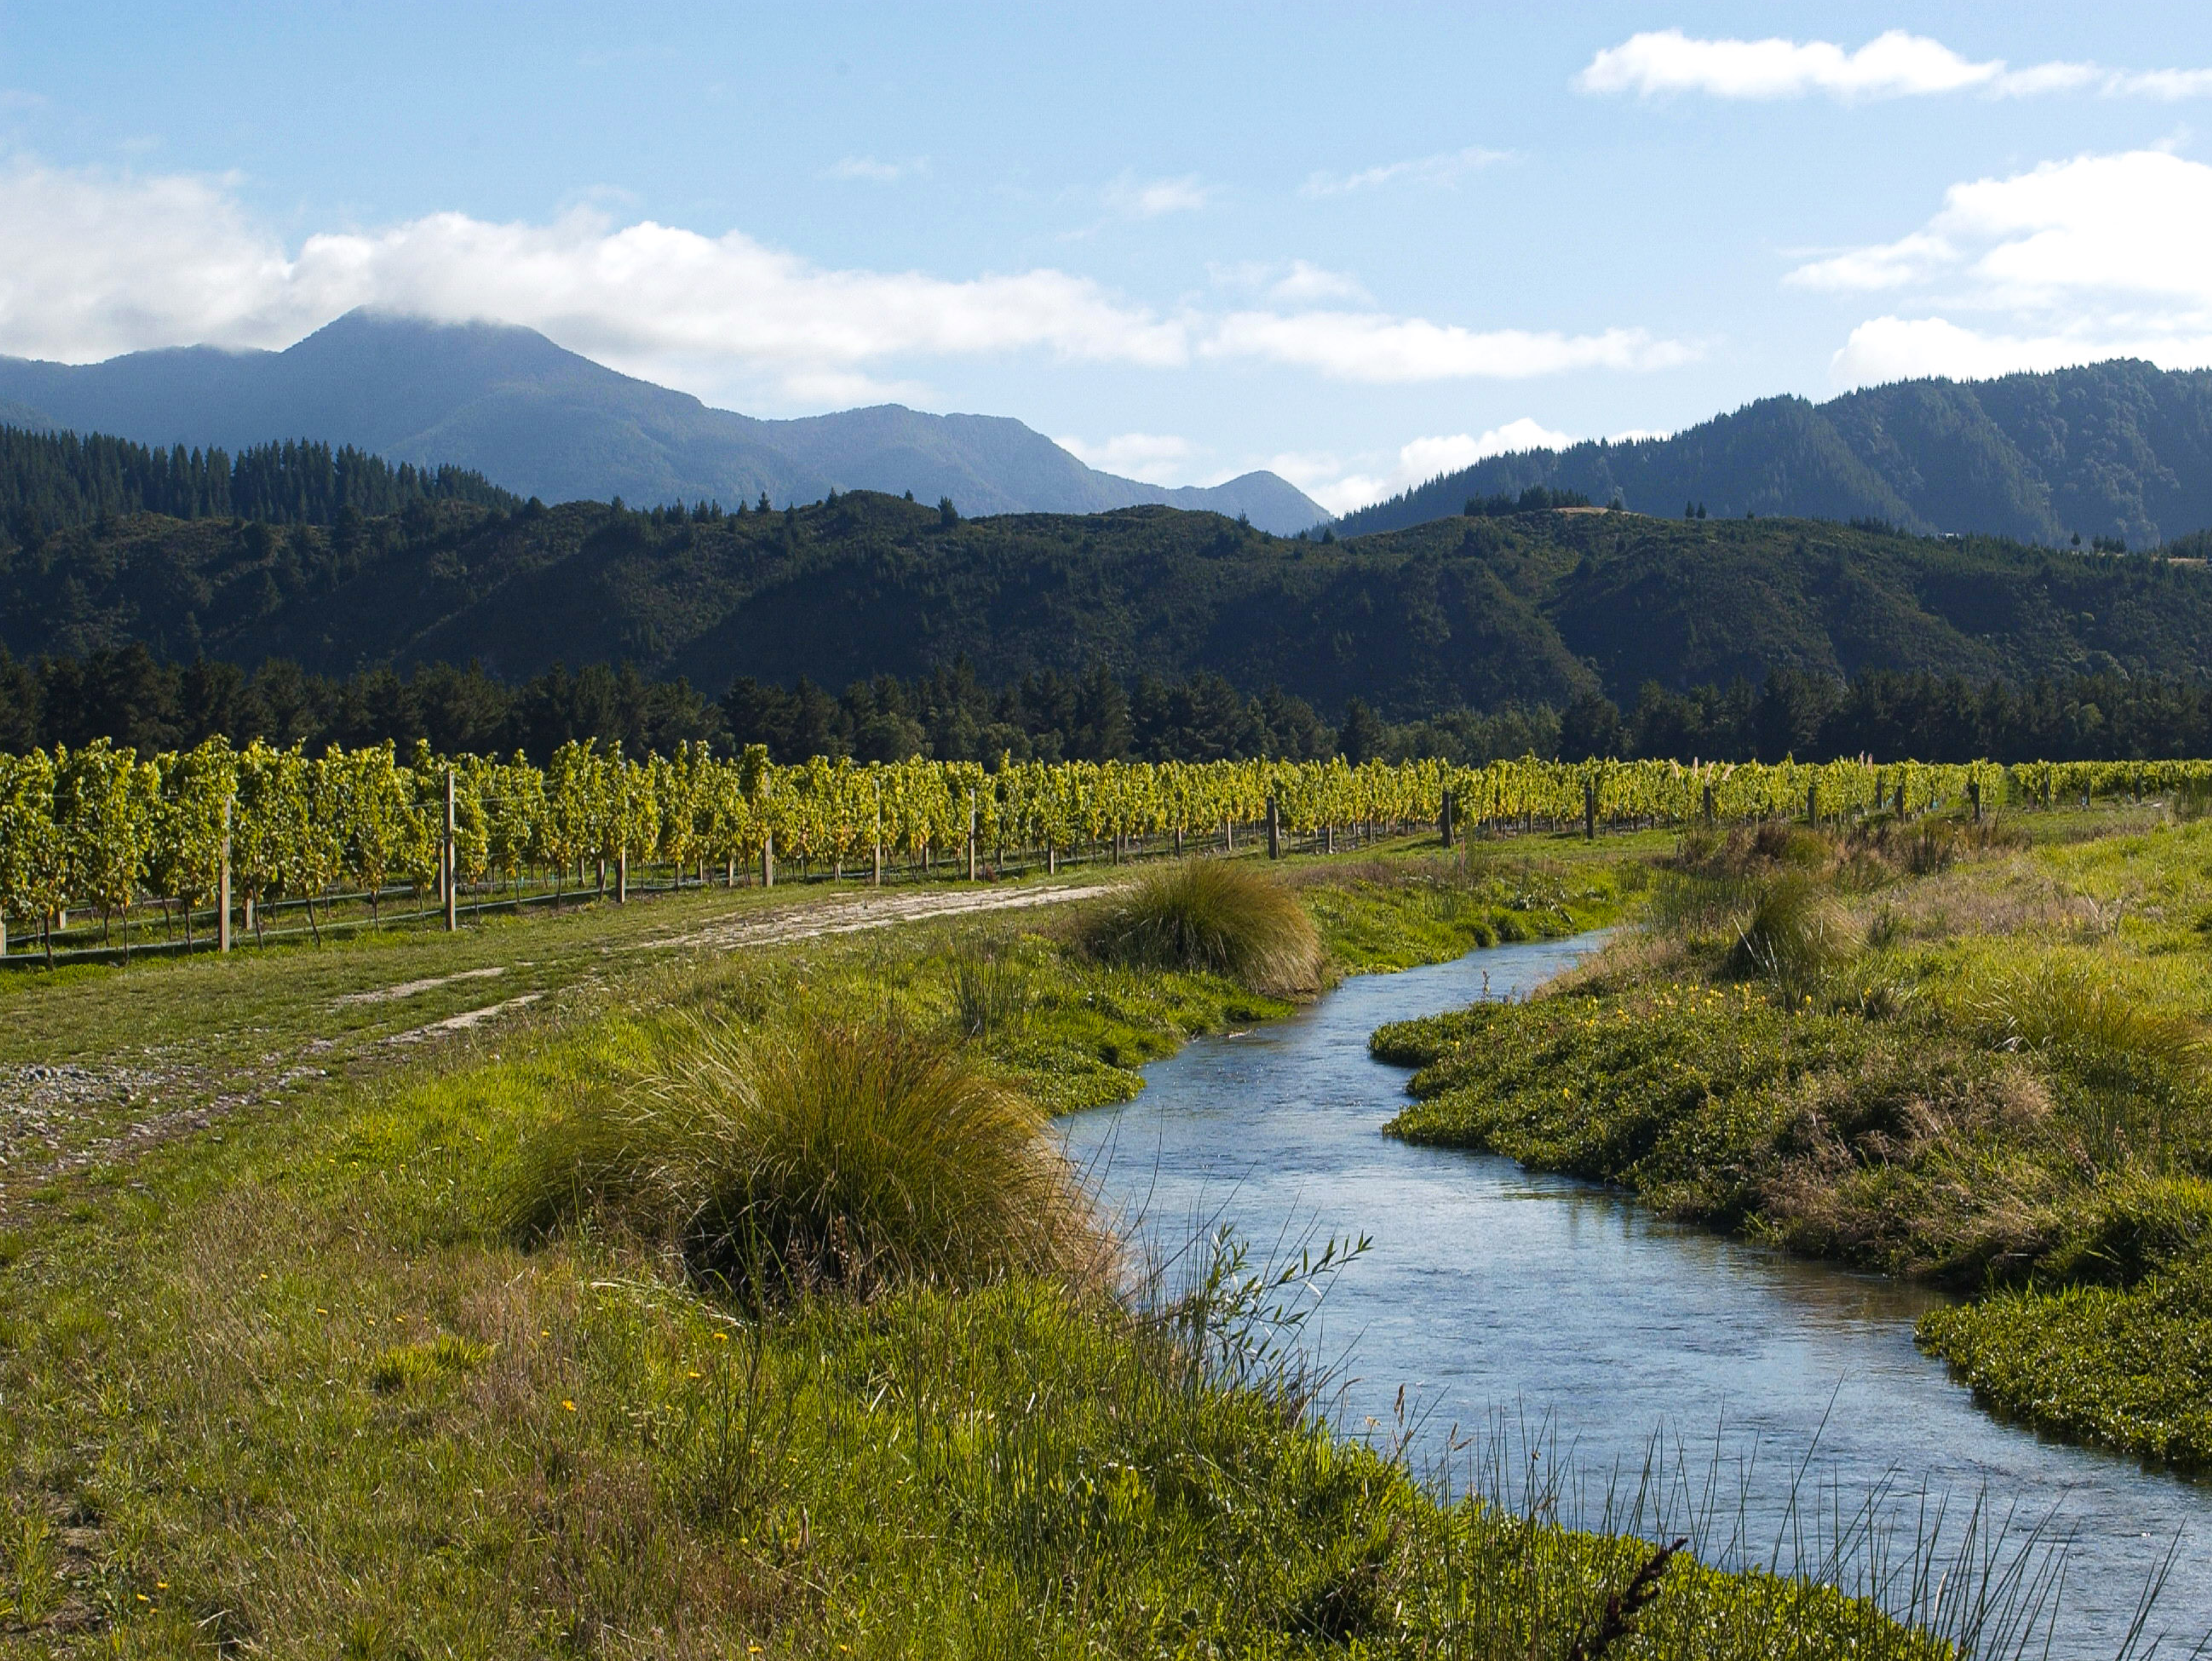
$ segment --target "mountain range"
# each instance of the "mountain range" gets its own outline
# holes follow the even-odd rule
[[[1170,488],[1098,471],[1018,421],[1005,417],[927,414],[890,404],[795,420],[763,420],[708,407],[696,397],[608,369],[528,329],[484,322],[451,325],[356,310],[282,351],[228,351],[203,346],[140,352],[82,367],[0,357],[0,423],[112,434],[153,446],[222,446],[233,452],[286,438],[351,446],[398,461],[472,469],[516,494],[554,501],[620,497],[638,504],[817,501],[832,490],[866,489],[953,500],[963,513],[1089,512],[1150,502],[1245,516],[1259,529],[1288,533],[1322,523],[1327,512],[1277,475],[1259,470],[1210,488]]]
[[[1469,499],[1545,486],[1652,514],[1679,515],[1692,503],[1719,517],[1779,514],[1880,521],[1918,532],[1988,533],[2042,544],[2113,540],[2140,549],[2212,525],[2212,371],[2165,371],[2142,361],[2119,361],[1980,381],[1915,379],[1855,391],[1817,405],[1792,396],[1766,398],[1663,439],[1590,442],[1495,457],[1343,518],[1340,536],[1388,530],[1461,512]]]
[[[165,658],[291,659],[322,674],[469,661],[513,682],[565,664],[629,663],[649,677],[684,676],[712,696],[742,676],[787,685],[802,675],[835,688],[885,672],[908,677],[965,661],[989,687],[1044,670],[1178,679],[1206,671],[1251,692],[1279,687],[1336,718],[1355,697],[1394,717],[1522,702],[1560,705],[1592,690],[1630,704],[1648,680],[1674,690],[1789,670],[1827,679],[1887,669],[2025,682],[2082,672],[2197,677],[2212,656],[2212,577],[2199,561],[2114,556],[1784,518],[1692,521],[1586,510],[1449,518],[1346,541],[1286,540],[1219,516],[1147,506],[1100,514],[951,518],[928,505],[854,491],[802,509],[700,516],[582,501],[550,508],[418,499],[400,513],[320,525],[132,514],[74,524],[0,557],[0,641],[17,654],[83,653],[141,642]]]

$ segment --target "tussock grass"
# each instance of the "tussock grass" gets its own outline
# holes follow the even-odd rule
[[[1324,961],[1320,937],[1291,888],[1243,864],[1220,859],[1189,859],[1148,872],[1088,918],[1083,937],[1089,949],[1102,961],[1128,966],[1218,974],[1273,997],[1310,991],[1320,985]]]
[[[1856,947],[1846,917],[1829,893],[1810,875],[1792,871],[1774,877],[1760,888],[1738,930],[1725,967],[1738,977],[1765,979],[1786,995],[1802,996],[1823,984]]]
[[[1071,1171],[1046,1135],[1043,1117],[1018,1090],[975,1070],[957,1053],[891,1022],[866,1028],[806,1019],[759,1033],[708,1019],[678,1027],[650,1070],[611,1091],[590,1092],[526,1150],[510,1180],[503,1215],[511,1232],[530,1240],[587,1216],[673,1252],[694,1278],[776,1299],[827,1288],[865,1294],[914,1281],[966,1287],[1014,1275],[1077,1276],[1096,1266],[1101,1248]]]

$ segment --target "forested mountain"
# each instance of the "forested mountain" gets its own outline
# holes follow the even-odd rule
[[[732,513],[619,510],[597,501],[507,512],[465,502],[420,503],[404,514],[328,527],[140,515],[58,531],[0,560],[0,642],[19,655],[84,652],[142,640],[162,658],[290,658],[319,673],[471,660],[512,681],[557,664],[629,663],[650,679],[684,676],[713,696],[741,676],[787,687],[803,675],[833,688],[882,673],[912,676],[965,660],[989,687],[1046,670],[1180,678],[1212,672],[1247,692],[1277,687],[1337,719],[1356,698],[1393,717],[1522,703],[1563,706],[1601,690],[1626,706],[1648,679],[1676,689],[1790,671],[1830,680],[1877,669],[2026,681],[2083,671],[2201,677],[2212,656],[2212,574],[2199,564],[2035,549],[1984,537],[1952,541],[1793,519],[1681,521],[1583,509],[1462,517],[1351,541],[1284,540],[1215,515],[1147,506],[1091,516],[1017,515],[974,521],[875,493],[849,493],[805,509]]]
[[[1261,528],[1291,532],[1324,519],[1322,509],[1273,473],[1255,472],[1207,489],[1170,489],[1097,471],[1017,420],[975,415],[934,415],[890,405],[793,421],[764,421],[708,407],[694,397],[609,370],[526,329],[488,324],[441,324],[355,311],[280,353],[190,348],[137,353],[85,367],[0,358],[0,420],[120,435],[156,446],[243,448],[295,433],[424,466],[447,464],[477,470],[519,494],[554,500],[618,497],[647,506],[684,500],[806,502],[851,488],[952,499],[964,512],[1091,512],[1149,501],[1249,516]]]
[[[1345,518],[1340,535],[1392,529],[1461,512],[1468,500],[1543,485],[1652,514],[1680,515],[1688,503],[1728,518],[1748,512],[1880,520],[1921,532],[1978,532],[2054,545],[2110,538],[2140,549],[2212,524],[2212,371],[2166,372],[2141,361],[2120,361],[1972,383],[1926,379],[1862,390],[1816,406],[1796,397],[1762,400],[1665,439],[1584,444],[1493,458]]]
[[[15,543],[38,541],[51,530],[143,512],[182,519],[234,517],[284,524],[333,524],[349,510],[356,518],[392,514],[420,501],[458,500],[500,508],[520,507],[520,501],[475,473],[448,465],[421,470],[356,450],[307,441],[274,443],[228,455],[222,449],[159,451],[121,439],[0,427],[0,529]]]

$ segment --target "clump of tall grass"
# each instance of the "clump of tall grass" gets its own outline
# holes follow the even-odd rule
[[[1850,953],[1854,946],[1848,922],[1832,896],[1810,875],[1792,870],[1761,884],[1740,925],[1727,962],[1727,971],[1739,977],[1766,979],[1788,994],[1805,993],[1820,984]]]
[[[1021,965],[994,950],[968,948],[962,950],[952,965],[951,986],[954,1028],[963,1038],[982,1040],[1000,1037],[1019,1025],[1029,1013],[1033,1002],[1030,984]]]
[[[890,1023],[863,1028],[814,1021],[760,1034],[705,1019],[682,1027],[652,1067],[615,1089],[591,1092],[526,1151],[507,1181],[504,1222],[526,1240],[586,1218],[669,1251],[695,1279],[759,1299],[826,1289],[864,1294],[909,1282],[969,1286],[1018,1274],[1078,1280],[1096,1271],[1103,1251],[1079,1185],[1028,1099],[923,1038]]]
[[[1319,935],[1289,888],[1246,866],[1219,859],[1193,859],[1154,870],[1100,908],[1087,921],[1084,936],[1086,947],[1100,959],[1127,965],[1219,974],[1263,993],[1279,995],[1311,990],[1319,985],[1323,961]]]
[[[2008,1048],[2039,1051],[2078,1047],[2112,1055],[2138,1055],[2180,1074],[2197,1071],[2204,1059],[2204,1036],[2191,1022],[2154,1007],[2083,966],[2046,961],[1984,982],[1961,999],[1965,1012],[1990,1040]]]

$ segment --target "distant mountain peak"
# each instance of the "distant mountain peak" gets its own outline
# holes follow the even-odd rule
[[[1318,506],[1273,474],[1253,474],[1210,490],[1170,490],[1095,470],[1011,416],[924,414],[894,403],[789,421],[756,420],[605,367],[526,327],[493,321],[449,323],[363,307],[346,313],[281,351],[229,353],[204,349],[139,353],[82,367],[0,358],[0,405],[21,422],[112,433],[149,444],[242,448],[274,439],[303,436],[362,447],[399,461],[467,467],[520,494],[554,500],[620,496],[631,502],[815,500],[831,489],[870,488],[932,500],[948,495],[969,516],[1010,512],[1087,512],[1153,500],[1248,515],[1261,529],[1292,532],[1328,517]]]

